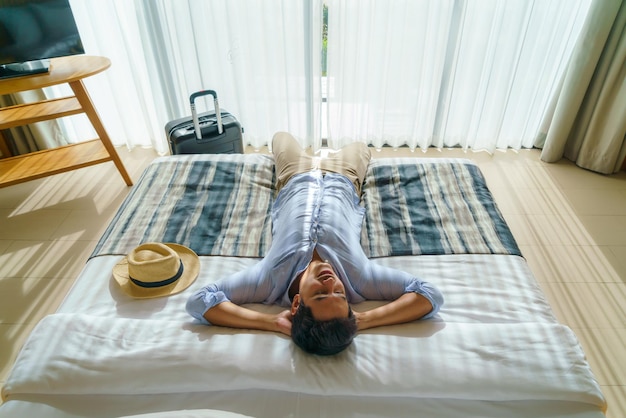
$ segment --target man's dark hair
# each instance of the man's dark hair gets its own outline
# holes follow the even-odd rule
[[[357,325],[355,317],[350,307],[348,317],[336,318],[325,321],[320,321],[315,319],[310,308],[301,302],[296,312],[293,316],[292,321],[291,337],[295,344],[307,352],[319,355],[331,355],[336,354],[342,351],[350,345],[357,331]]]

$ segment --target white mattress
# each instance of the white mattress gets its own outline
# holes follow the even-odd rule
[[[184,310],[185,300],[194,290],[226,274],[255,263],[255,259],[227,257],[202,257],[202,271],[193,286],[181,294],[162,299],[132,300],[120,292],[109,275],[119,256],[101,256],[90,260],[57,313],[45,319],[31,335],[2,391],[6,403],[0,407],[0,417],[99,417],[124,416],[152,412],[195,410],[195,416],[219,416],[228,412],[256,417],[401,417],[405,416],[452,417],[603,417],[604,399],[572,331],[557,322],[522,257],[507,255],[448,255],[382,258],[376,261],[411,272],[439,286],[447,301],[436,319],[376,329],[359,334],[350,349],[336,357],[318,358],[294,349],[288,338],[277,334],[239,331],[195,324]],[[280,308],[268,306],[253,306],[266,311]]]
[[[160,299],[134,300],[122,293],[111,278],[111,270],[121,256],[99,255],[89,261],[58,311],[41,321],[27,340],[1,392],[5,403],[0,406],[0,417],[116,417],[155,413],[151,418],[176,416],[205,417],[416,417],[602,417],[606,403],[573,331],[556,321],[523,258],[515,255],[459,255],[464,252],[477,253],[462,245],[456,255],[381,257],[377,262],[409,272],[433,283],[442,291],[446,303],[434,319],[363,331],[349,348],[335,357],[316,357],[300,351],[285,335],[206,326],[195,323],[184,311],[186,298],[200,287],[258,261],[248,257],[202,256],[199,279],[183,293]],[[260,187],[270,196],[271,161],[266,158],[221,155],[166,158],[152,164],[140,190],[157,193],[131,193],[135,198],[121,212],[107,232],[125,228],[131,235],[129,242],[116,234],[102,241],[106,248],[129,245],[153,232],[148,225],[169,221],[174,212],[161,210],[163,193],[173,205],[181,192],[194,211],[214,210],[215,200],[207,207],[202,199],[215,199],[217,195],[205,190],[205,176],[182,177],[178,169],[198,174],[215,167],[214,160],[247,162],[234,171],[221,170],[219,179],[211,179],[213,186],[239,178],[221,203],[246,198]],[[432,233],[447,241],[465,230],[470,241],[477,233],[475,226],[498,235],[488,242],[499,244],[502,233],[512,238],[504,226],[474,220],[488,206],[487,216],[499,217],[478,177],[455,163],[422,164],[429,168],[418,183],[430,190],[426,200],[416,200],[401,207],[422,207],[438,197],[436,226],[410,239],[431,238]],[[367,230],[368,249],[387,232],[371,223]],[[369,201],[374,217],[387,216],[389,205]],[[480,211],[470,210],[464,205],[481,194]],[[406,179],[402,196],[422,194],[414,182],[411,194]],[[395,167],[406,162],[378,160],[374,165]],[[387,190],[383,184],[363,194],[375,196]],[[203,193],[185,195],[193,180]],[[237,220],[257,219],[244,210],[236,213]],[[403,232],[389,241],[394,246],[405,244]],[[274,306],[251,305],[253,309],[272,311],[283,309]],[[188,209],[178,219],[176,225],[188,224]],[[367,302],[353,307],[356,311],[381,302]],[[130,216],[140,206],[149,216]],[[97,254],[120,254],[126,251],[102,251]],[[426,223],[403,225],[412,230]],[[201,254],[232,254],[209,251]],[[421,164],[416,158],[409,165]]]

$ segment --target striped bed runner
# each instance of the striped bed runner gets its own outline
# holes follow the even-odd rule
[[[404,255],[480,254],[506,254],[521,255],[514,238],[497,207],[478,167],[469,160],[449,159],[430,159],[397,158],[372,160],[363,189],[362,199],[366,210],[365,222],[362,231],[361,243],[368,257],[378,257]]]
[[[147,241],[174,242],[188,246],[200,255],[262,257],[271,244],[271,207],[275,196],[273,159],[269,156],[253,154],[237,155],[218,154],[161,157],[150,164],[124,201],[92,253],[92,257],[102,255],[123,255],[139,244]],[[364,252],[371,258],[400,255],[441,254],[521,254],[511,233],[498,210],[478,168],[471,161],[451,159],[385,158],[372,160],[363,188],[362,203],[367,209],[361,239]]]

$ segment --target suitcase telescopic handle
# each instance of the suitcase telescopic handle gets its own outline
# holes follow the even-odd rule
[[[190,104],[195,135],[197,140],[201,140],[202,138],[199,121],[198,115],[196,110],[195,101],[196,98],[207,95],[212,95],[214,99],[214,104],[218,127],[218,134],[222,135],[223,131],[223,126],[221,117],[221,113],[218,100],[217,93],[213,90],[204,90],[195,92],[190,95]]]

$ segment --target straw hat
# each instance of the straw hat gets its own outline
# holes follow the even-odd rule
[[[138,246],[113,267],[113,277],[119,284],[122,290],[134,298],[151,298],[172,295],[182,291],[192,284],[198,275],[200,265],[198,256],[190,249],[181,245],[170,243],[160,243],[150,242]]]

